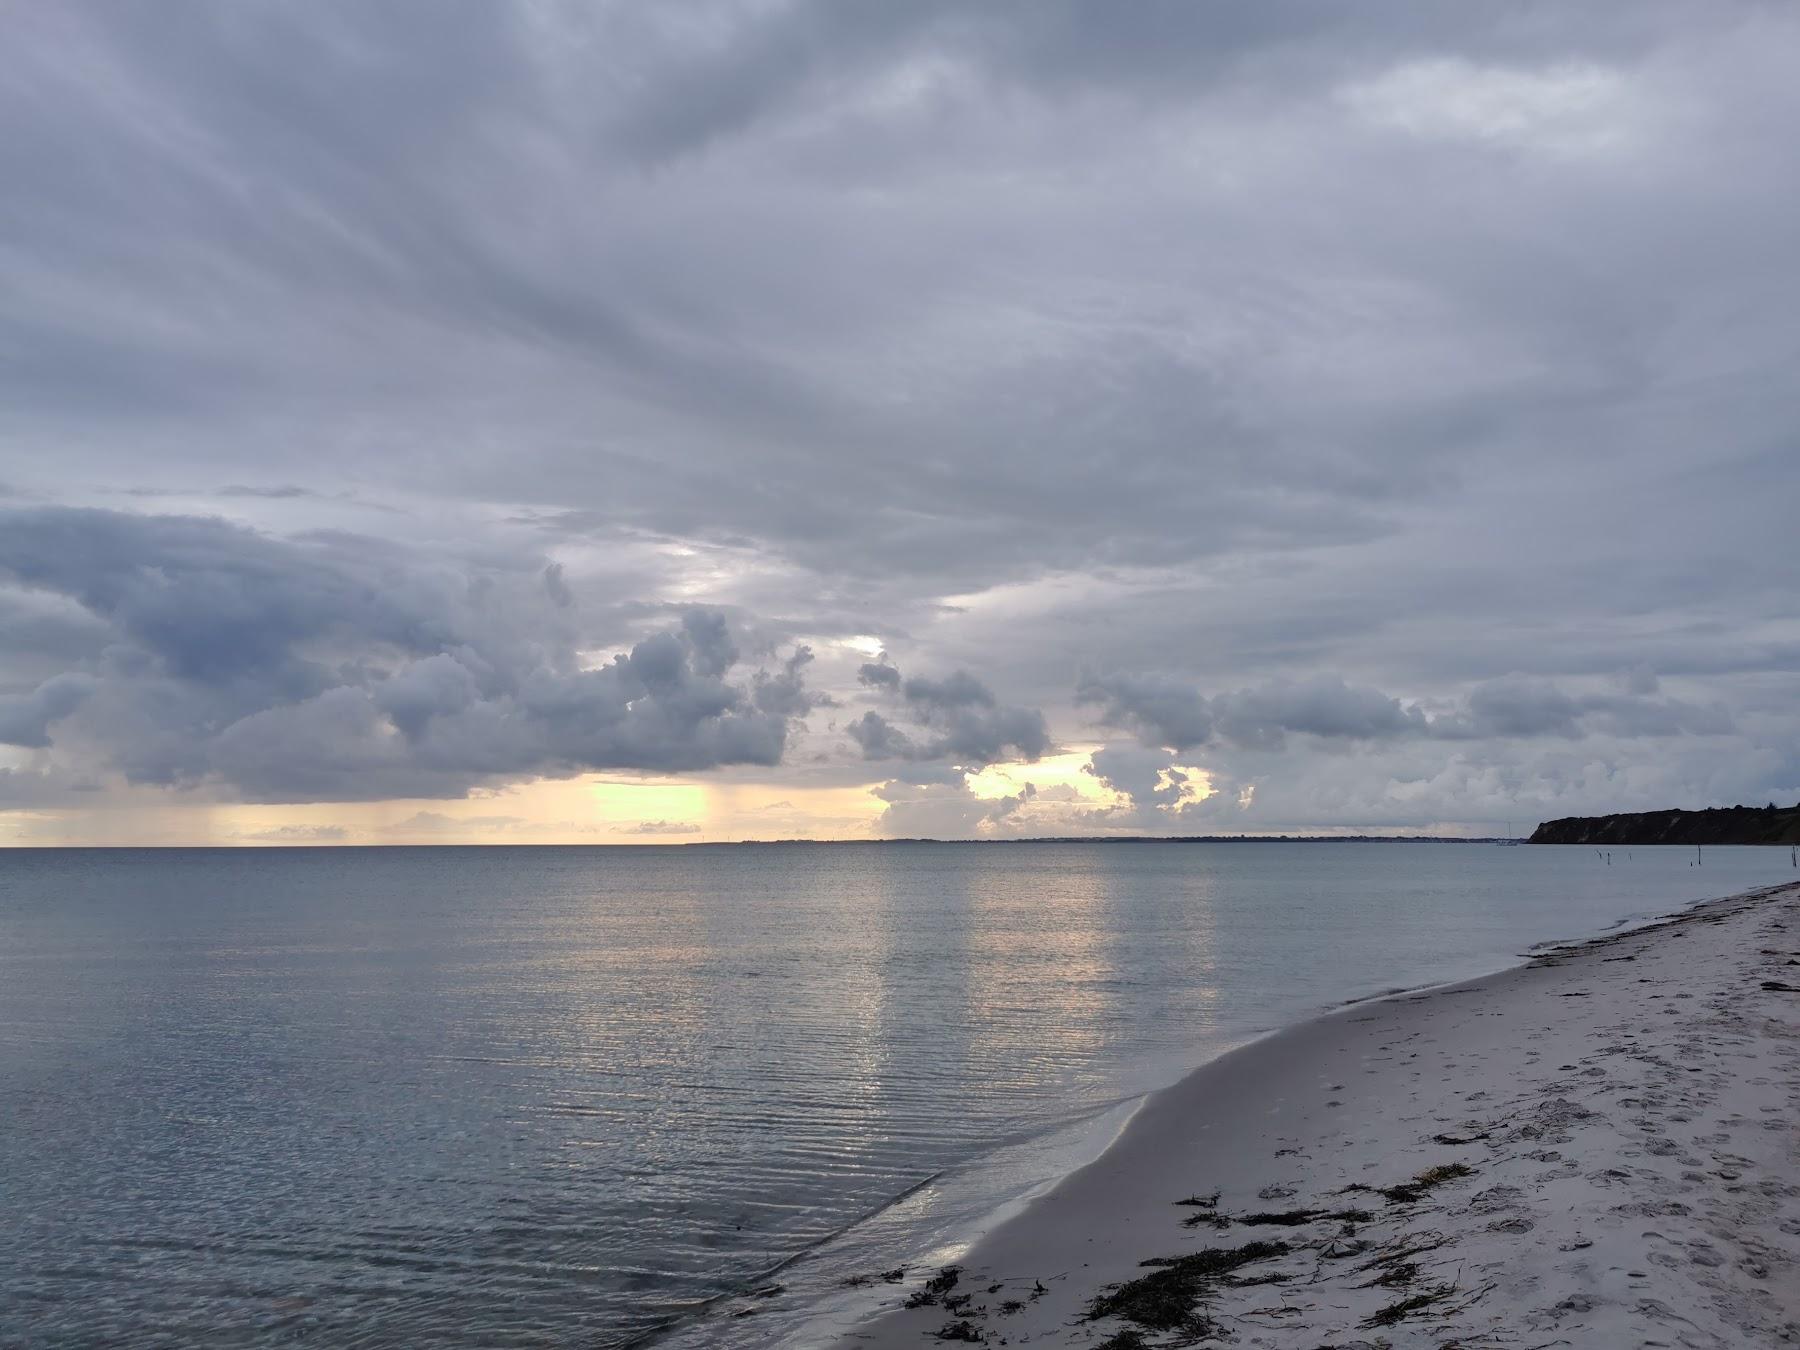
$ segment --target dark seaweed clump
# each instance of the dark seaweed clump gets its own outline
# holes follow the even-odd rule
[[[1415,1203],[1436,1188],[1450,1181],[1474,1175],[1474,1170],[1461,1163],[1451,1163],[1426,1169],[1407,1182],[1379,1189],[1379,1193],[1393,1203]]]
[[[1410,1316],[1427,1309],[1450,1298],[1455,1291],[1451,1286],[1439,1286],[1387,1305],[1362,1322],[1364,1328],[1392,1327]]]
[[[910,1308],[936,1305],[957,1285],[962,1268],[955,1266],[945,1266],[937,1275],[932,1277],[919,1289],[914,1291],[905,1301],[904,1306]]]
[[[1120,1285],[1091,1299],[1087,1320],[1115,1317],[1158,1331],[1178,1331],[1195,1336],[1208,1334],[1217,1328],[1199,1307],[1218,1281],[1246,1265],[1287,1255],[1290,1249],[1286,1243],[1256,1241],[1237,1248],[1211,1248],[1177,1257],[1152,1259],[1143,1263],[1151,1273]]]
[[[1348,1223],[1362,1223],[1371,1221],[1374,1216],[1369,1211],[1357,1209],[1329,1210],[1317,1209],[1297,1209],[1292,1211],[1254,1213],[1241,1216],[1234,1221],[1241,1225],[1252,1226],[1300,1226],[1323,1220],[1338,1220]]]

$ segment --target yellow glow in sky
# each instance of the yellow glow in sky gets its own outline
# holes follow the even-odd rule
[[[1015,795],[1029,782],[1041,790],[1050,787],[1068,787],[1081,796],[1102,804],[1112,802],[1116,796],[1101,781],[1085,770],[1092,750],[1082,749],[1044,757],[1033,763],[1017,762],[991,764],[968,776],[967,782],[970,790],[976,797],[994,799]]]
[[[1013,762],[990,765],[969,776],[968,785],[974,795],[985,800],[1017,795],[1028,782],[1041,792],[1052,787],[1070,789],[1081,798],[1099,805],[1121,804],[1126,800],[1088,770],[1093,746],[1044,757],[1033,763]],[[1179,798],[1184,801],[1200,801],[1213,794],[1210,779],[1205,770],[1198,767],[1175,765],[1174,770],[1188,775]],[[1167,770],[1159,775],[1159,786],[1170,786]]]
[[[264,845],[504,843],[656,844],[785,838],[867,838],[883,806],[864,786],[814,788],[726,781],[638,780],[597,776],[527,783],[466,799],[266,805],[171,801],[160,793],[124,791],[122,799],[97,808],[0,814],[0,845]]]
[[[650,844],[785,839],[853,839],[877,837],[885,802],[873,794],[875,783],[815,787],[724,779],[645,779],[594,775],[521,784],[465,799],[263,805],[172,801],[161,793],[125,791],[101,808],[10,813],[0,817],[0,844],[237,845],[501,843]],[[1019,832],[1062,833],[1070,811],[1125,806],[1127,801],[1088,770],[1093,747],[1082,747],[1029,762],[997,763],[968,774],[967,785],[973,797],[988,801],[1017,796],[1031,783],[1038,794],[1012,821]],[[1180,800],[1201,801],[1213,791],[1203,769],[1177,766],[1188,775]]]

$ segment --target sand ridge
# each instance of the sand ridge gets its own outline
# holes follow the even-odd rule
[[[1283,1347],[1743,1346],[1800,1343],[1800,886],[1788,885],[1708,903],[1672,920],[1544,954],[1523,967],[1463,985],[1360,1005],[1245,1047],[1151,1099],[1114,1147],[981,1240],[953,1274],[920,1268],[895,1293],[902,1306],[846,1332],[844,1347],[915,1346],[955,1340],[1001,1345],[1132,1347],[1212,1343]]]

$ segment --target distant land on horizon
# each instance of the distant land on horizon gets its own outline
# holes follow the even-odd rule
[[[832,839],[786,838],[723,840],[668,840],[657,843],[496,841],[461,842],[310,842],[146,845],[142,844],[0,844],[0,851],[299,851],[362,850],[444,848],[498,849],[566,849],[731,848],[735,847],[936,845],[1107,844],[1279,843],[1400,842],[1440,844],[1518,844],[1524,840],[1508,836],[1271,834],[1179,836],[1145,835],[1090,836],[1086,835],[985,838],[936,838],[925,836]]]
[[[1533,844],[1648,845],[1800,845],[1800,805],[1779,808],[1772,803],[1764,807],[1737,806],[1696,810],[1671,810],[1556,819],[1541,823],[1527,841]]]

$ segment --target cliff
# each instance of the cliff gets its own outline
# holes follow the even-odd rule
[[[1800,843],[1800,806],[1780,807],[1741,806],[1692,811],[1674,810],[1589,817],[1570,817],[1544,822],[1537,827],[1528,842],[1534,844],[1639,845],[1791,845]]]

